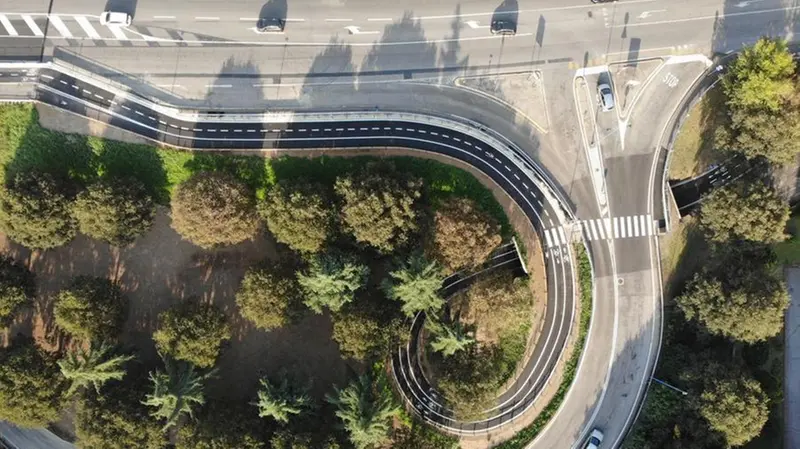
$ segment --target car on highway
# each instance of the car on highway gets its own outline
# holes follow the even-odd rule
[[[610,84],[602,83],[597,86],[598,92],[599,102],[603,111],[610,111],[614,109],[615,103],[613,93]]]
[[[280,18],[270,17],[264,17],[257,20],[256,31],[259,33],[279,33],[284,31],[285,27],[285,20]]]
[[[510,20],[494,19],[491,23],[490,30],[493,35],[516,35],[516,23]]]
[[[123,12],[104,11],[100,16],[100,23],[105,26],[113,25],[116,26],[128,26],[132,23],[132,18],[130,14]]]
[[[604,436],[603,432],[596,428],[591,431],[591,433],[584,448],[585,449],[598,449],[603,441]]]

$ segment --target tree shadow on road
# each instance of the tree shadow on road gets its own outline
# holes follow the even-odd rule
[[[337,37],[333,37],[323,51],[315,57],[305,78],[300,92],[301,96],[309,101],[312,107],[322,103],[323,97],[348,98],[356,93],[357,74],[353,62],[353,54],[351,46],[345,43]]]
[[[451,23],[451,34],[446,37],[444,44],[439,50],[439,55],[438,64],[440,68],[440,83],[445,75],[449,73],[453,75],[464,75],[469,64],[469,56],[464,56],[461,60],[459,54],[461,50],[460,39],[460,33],[462,25],[461,19],[460,4],[456,8],[453,21]]]
[[[406,12],[402,18],[386,26],[381,38],[364,58],[359,69],[359,76],[360,82],[365,82],[362,78],[368,75],[402,75],[402,79],[411,79],[415,71],[429,73],[436,71],[437,45],[428,41],[420,21],[413,18],[412,12]]]

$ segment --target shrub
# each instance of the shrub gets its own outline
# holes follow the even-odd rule
[[[297,281],[293,278],[284,276],[276,271],[263,268],[251,268],[246,273],[236,295],[236,302],[242,316],[251,322],[258,328],[268,330],[282,327],[290,323],[296,314],[297,306],[300,302],[301,295]]]
[[[119,179],[114,178],[101,180],[91,185],[84,191],[79,194],[73,207],[73,213],[77,221],[81,232],[93,238],[104,241],[116,246],[124,246],[132,243],[135,239],[148,231],[152,226],[155,214],[155,205],[144,184],[133,178]]]
[[[0,256],[0,328],[5,327],[11,324],[17,311],[27,304],[31,303],[35,295],[34,276],[27,268],[22,265],[15,262],[12,258],[4,256]]]
[[[63,245],[73,239],[76,233],[76,222],[71,213],[71,202],[73,193],[67,184],[46,173],[28,172],[20,172],[7,183],[6,189],[0,192],[0,227],[6,235],[15,241],[31,249],[48,249]]]
[[[255,211],[253,195],[246,186],[229,175],[222,172],[200,172],[178,186],[172,198],[172,226],[182,237],[203,248],[209,249],[220,246],[236,244],[253,237],[258,229],[258,221]]]
[[[321,185],[304,182],[295,182],[289,183],[284,181],[279,183],[269,191],[265,200],[260,204],[259,211],[266,222],[268,228],[278,241],[284,243],[296,251],[311,253],[320,251],[324,244],[330,236],[333,230],[333,213],[330,200],[322,193],[326,190]]]
[[[54,309],[55,322],[59,327],[72,336],[89,341],[96,340],[109,340],[117,338],[125,319],[127,302],[117,285],[108,279],[85,276],[77,276],[68,288],[59,292],[55,302]]]
[[[464,198],[452,198],[445,201],[435,210],[431,246],[430,250],[434,259],[452,271],[477,267],[484,263],[493,250],[501,243],[500,226],[491,216],[479,209],[474,201]]]
[[[224,314],[217,308],[211,305],[202,304],[189,300],[159,314],[159,324],[158,329],[153,335],[157,349],[163,353],[171,355],[176,359],[189,362],[200,367],[210,367],[214,365],[223,341],[230,339],[231,331]]]

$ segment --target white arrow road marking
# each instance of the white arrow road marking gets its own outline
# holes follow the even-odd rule
[[[348,26],[344,28],[352,35],[365,34],[379,34],[379,31],[361,31],[359,26]]]
[[[748,6],[753,3],[758,3],[764,0],[744,0],[746,1],[742,1],[734,5],[735,7],[739,8],[743,8]]]
[[[650,17],[651,14],[654,13],[662,12],[666,12],[665,8],[660,10],[654,10],[642,12],[638,17],[640,19],[644,19]]]
[[[489,28],[489,26],[487,25],[479,25],[479,23],[480,22],[472,20],[474,21],[465,21],[464,23],[473,29],[482,29]]]

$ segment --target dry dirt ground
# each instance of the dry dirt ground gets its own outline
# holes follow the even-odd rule
[[[318,396],[345,380],[346,366],[331,335],[332,326],[329,317],[322,315],[309,315],[296,325],[269,332],[256,330],[239,316],[234,300],[234,295],[246,268],[275,254],[275,242],[263,233],[255,240],[217,251],[206,251],[183,240],[170,228],[167,210],[161,209],[152,230],[128,248],[120,249],[80,236],[67,246],[52,250],[31,252],[0,235],[0,250],[24,262],[38,275],[38,295],[35,310],[31,311],[2,336],[1,344],[18,331],[31,334],[46,347],[54,348],[62,343],[54,329],[52,317],[52,298],[57,291],[67,285],[71,277],[82,274],[105,276],[118,281],[130,300],[129,313],[122,340],[141,349],[145,358],[155,360],[157,356],[151,338],[160,311],[193,296],[216,305],[226,312],[234,329],[234,337],[220,357],[218,378],[209,386],[211,396],[220,395],[245,399],[255,391],[259,377],[263,374],[287,368],[301,378],[315,380],[311,391]],[[504,209],[526,252],[526,264],[530,273],[530,285],[535,301],[529,351],[540,333],[547,294],[544,261],[539,239],[523,212],[490,178],[466,164],[442,155],[391,148],[377,148],[368,150],[340,150],[331,155],[415,156],[433,159],[459,167],[471,173],[492,191]],[[47,128],[143,144],[143,139],[134,134],[39,105],[40,123]],[[512,427],[518,429],[532,421],[558,387],[563,356],[552,381],[532,411],[495,435],[461,442],[466,448],[489,447],[511,436]],[[311,157],[324,153],[319,151],[298,152],[264,151],[264,156],[303,155]]]

